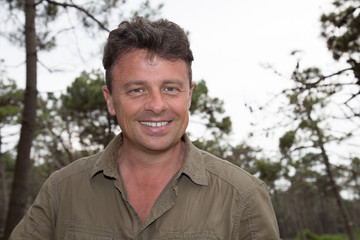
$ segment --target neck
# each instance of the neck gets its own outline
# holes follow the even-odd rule
[[[118,158],[118,163],[122,172],[127,170],[131,170],[133,176],[140,175],[146,175],[150,177],[154,175],[168,173],[175,174],[180,168],[182,164],[184,158],[185,146],[184,142],[180,140],[178,144],[169,149],[165,151],[146,151],[132,147],[124,138],[124,145],[119,149]]]

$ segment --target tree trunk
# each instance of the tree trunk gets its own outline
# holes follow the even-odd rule
[[[1,192],[1,196],[0,200],[1,204],[0,209],[1,214],[0,217],[0,235],[1,237],[4,229],[8,205],[8,192],[7,185],[6,174],[5,165],[3,157],[3,153],[1,152],[2,140],[1,131],[0,133],[0,172]]]
[[[314,130],[315,130],[318,137],[318,141],[317,142],[319,146],[321,151],[321,155],[326,168],[327,175],[328,175],[331,187],[335,196],[336,200],[343,222],[346,231],[349,238],[349,240],[356,240],[356,237],[354,229],[354,225],[350,218],[343,200],[340,194],[340,192],[332,172],[332,167],[325,149],[321,131],[318,126],[316,122],[312,120],[312,119],[309,112],[308,114],[308,118],[315,124]]]
[[[25,7],[25,34],[26,56],[26,88],[24,98],[24,104],[22,125],[21,130],[16,161],[14,177],[10,199],[9,209],[7,217],[5,232],[5,239],[8,239],[11,232],[24,215],[27,207],[28,193],[28,181],[31,164],[30,157],[31,148],[35,130],[36,111],[37,103],[37,54],[36,43],[35,20],[36,11],[35,10],[35,0],[26,0]]]
[[[306,240],[304,233],[305,232],[303,214],[301,214],[301,212],[303,209],[303,208],[299,203],[299,199],[296,193],[294,192],[291,193],[292,199],[293,207],[295,214],[295,216],[294,216],[296,232],[300,234],[300,239],[302,240]]]
[[[356,240],[355,232],[354,229],[354,225],[350,218],[343,200],[339,192],[338,186],[337,185],[334,179],[331,168],[331,165],[328,158],[326,151],[322,142],[323,141],[318,141],[320,142],[321,154],[325,164],[327,173],[328,176],[330,181],[331,187],[335,196],[343,221],[349,240]]]

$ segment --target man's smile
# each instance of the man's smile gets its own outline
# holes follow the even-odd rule
[[[140,124],[151,127],[161,127],[165,126],[171,122],[171,121],[154,122],[145,121],[140,121]]]

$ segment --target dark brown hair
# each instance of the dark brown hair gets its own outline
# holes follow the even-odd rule
[[[187,35],[181,27],[174,23],[165,19],[161,19],[156,21],[150,21],[141,17],[135,17],[129,21],[125,21],[119,24],[119,27],[110,32],[107,42],[104,48],[103,63],[106,73],[106,84],[110,92],[112,91],[111,87],[112,75],[112,69],[119,57],[124,54],[136,49],[142,49],[147,50],[150,56],[157,55],[166,60],[176,60],[180,59],[186,62],[191,85],[192,75],[191,64],[193,60],[193,56]]]

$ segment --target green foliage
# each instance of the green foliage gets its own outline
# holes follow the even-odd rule
[[[351,163],[352,167],[352,169],[356,170],[355,171],[360,173],[360,158],[358,157],[354,157],[356,158],[353,158]],[[360,177],[360,174],[359,175]]]
[[[93,71],[90,73],[83,72],[80,77],[76,78],[70,87],[67,88],[67,92],[60,97],[67,114],[62,116],[73,123],[72,124],[78,128],[80,133],[79,135],[80,143],[86,146],[93,146],[97,144],[105,147],[114,136],[113,130],[114,130],[117,124],[115,118],[109,115],[104,97],[102,92],[102,88],[104,85],[104,79],[101,71]]]
[[[14,175],[15,169],[15,159],[13,155],[9,152],[4,152],[6,153],[2,153],[2,160],[4,161],[5,165],[6,172],[6,176],[5,176],[9,183],[9,188],[10,186],[11,180],[12,180]]]
[[[281,191],[280,186],[273,197],[275,210],[278,215],[280,230],[289,236],[295,236],[295,230],[307,228],[316,233],[327,232],[346,232],[349,237],[343,235],[333,236],[327,235],[319,236],[309,231],[304,231],[295,239],[354,239],[352,229],[359,226],[359,205],[360,187],[359,143],[358,139],[360,119],[359,105],[360,87],[360,0],[338,0],[333,2],[334,8],[328,13],[321,15],[322,33],[327,45],[335,60],[341,60],[341,65],[334,64],[334,68],[327,68],[326,72],[316,66],[303,68],[298,60],[291,77],[292,86],[284,90],[279,96],[287,98],[286,103],[281,105],[277,114],[281,120],[267,129],[283,130],[283,134],[279,137],[280,161],[282,165],[281,176],[289,184],[285,191]],[[349,193],[351,199],[344,200],[340,193]],[[336,72],[329,72],[329,69],[336,69]],[[252,169],[257,165],[253,163]]]
[[[117,127],[116,119],[108,114],[105,100],[102,93],[102,88],[104,85],[103,73],[99,70],[89,72],[84,72],[78,77],[74,81],[67,89],[67,91],[59,96],[50,93],[38,99],[38,103],[37,134],[34,143],[37,164],[45,164],[46,168],[50,172],[58,168],[62,167],[79,158],[102,150],[114,136],[114,132]]]
[[[308,230],[306,230],[304,231],[305,239],[312,240],[319,240],[318,236],[317,235],[312,233]]]
[[[224,158],[228,149],[228,146],[223,146],[219,141],[219,139],[215,138],[213,139],[208,140],[206,139],[198,139],[192,142],[197,148],[204,150],[212,154],[221,158]]]
[[[210,97],[208,93],[208,89],[204,80],[199,81],[201,82],[195,82],[193,91],[192,95],[192,99],[191,106],[189,110],[193,118],[199,119],[198,123],[205,127],[210,134],[202,136],[198,136],[198,139],[194,141],[194,145],[213,154],[225,159],[226,153],[229,149],[228,144],[223,144],[224,139],[225,135],[230,134],[232,124],[231,120],[229,116],[223,116],[225,112],[224,107],[223,101],[217,98]]]
[[[348,237],[344,234],[335,234],[331,235],[329,234],[317,235],[313,233],[309,230],[305,230],[301,232],[300,232],[296,238],[292,239],[293,240],[304,240],[302,239],[311,240],[348,240]],[[303,235],[303,239],[302,237]]]
[[[217,98],[213,98],[208,95],[208,89],[204,80],[199,81],[201,82],[194,83],[194,87],[192,97],[192,103],[190,109],[190,114],[199,116],[203,120],[206,127],[211,130],[213,135],[229,134],[231,131],[231,126],[232,124],[229,116],[220,117],[225,111],[223,105],[223,101]]]
[[[226,158],[229,161],[236,165],[253,174],[257,173],[256,172],[256,161],[258,161],[258,155],[260,151],[259,149],[256,149],[250,146],[245,143],[242,143],[230,148],[230,152]]]
[[[279,179],[281,175],[283,168],[280,162],[277,162],[272,159],[261,158],[261,150],[254,148],[250,146],[245,143],[241,143],[234,147],[230,147],[227,154],[226,153],[225,159],[242,168],[248,172],[258,177],[265,182],[267,186],[271,189],[275,189],[275,181]]]
[[[5,124],[14,124],[14,123],[19,121],[20,115],[22,108],[22,106],[23,90],[18,89],[18,88],[14,80],[4,80],[0,79],[0,127]]]
[[[266,183],[267,186],[273,189],[275,188],[275,181],[279,179],[282,171],[282,167],[280,162],[276,162],[269,160],[257,160],[255,163],[255,168],[257,173],[259,173],[259,178]]]
[[[322,27],[322,36],[327,39],[327,45],[329,49],[333,54],[333,58],[337,60],[341,57],[345,55],[349,57],[356,54],[360,51],[360,44],[359,40],[360,36],[360,16],[358,11],[359,9],[359,0],[338,0],[333,2],[333,4],[335,7],[334,11],[327,14],[323,14],[321,17]]]
[[[291,131],[293,130],[286,132],[279,140],[279,147],[282,152],[288,152],[295,142],[296,131]]]
[[[353,88],[350,95],[344,104],[352,111],[354,117],[360,117],[360,112],[357,107],[360,94],[360,62],[359,58],[360,46],[360,11],[359,13],[360,5],[359,0],[338,0],[333,2],[335,9],[331,13],[321,15],[322,29],[322,36],[326,39],[328,48],[332,53],[334,59],[337,60],[343,59],[348,63],[350,67],[339,72],[338,75],[348,71],[352,71],[354,77],[347,83],[341,85]]]
[[[64,106],[72,112],[70,113],[81,113],[85,117],[89,115],[93,109],[106,109],[106,103],[104,97],[102,93],[102,88],[104,85],[104,80],[102,72],[99,70],[90,73],[82,72],[80,76],[76,78],[74,82],[67,88],[67,93],[61,96],[62,101]]]
[[[328,126],[332,126],[329,122],[330,118],[326,113],[333,96],[339,88],[324,81],[320,71],[316,68],[300,70],[298,65],[293,74],[292,79],[294,83],[294,87],[286,91],[284,91],[289,100],[289,106],[281,108],[281,112],[286,113],[290,122],[289,127],[279,140],[279,147],[283,157],[284,165],[288,170],[285,170],[283,175],[291,184],[288,190],[290,196],[286,198],[293,200],[296,199],[293,206],[295,214],[299,214],[296,209],[310,208],[314,210],[307,213],[312,215],[319,211],[317,216],[328,215],[322,211],[317,210],[323,206],[325,199],[329,199],[337,197],[339,203],[342,199],[335,193],[334,189],[342,189],[335,184],[347,178],[349,171],[340,172],[328,162],[329,154],[324,146],[329,144],[335,138],[340,145],[352,135],[345,131],[340,135],[338,131],[334,131]],[[305,232],[297,239],[328,239],[319,237],[309,232]],[[295,222],[306,222],[309,217],[300,215]],[[320,224],[325,225],[326,221],[322,220]],[[312,200],[312,203],[307,203],[308,198]],[[313,227],[313,225],[308,224],[307,227]],[[343,211],[338,205],[336,208]],[[342,185],[343,190],[347,187]],[[351,183],[355,182],[352,178]],[[298,199],[301,199],[298,204]]]
[[[350,185],[352,188],[354,194],[359,198],[360,198],[360,159],[359,157],[356,157],[352,158],[350,163],[348,166],[344,166],[344,170],[345,170],[348,176],[348,177],[346,180],[346,184]]]
[[[48,165],[49,173],[68,164],[76,159],[77,156],[74,154],[73,149],[72,142],[76,142],[72,139],[75,133],[71,133],[69,121],[63,118],[67,111],[64,108],[59,96],[55,96],[52,92],[46,95],[38,98],[38,104],[36,128],[36,135],[33,143],[34,153],[36,161],[36,165]]]

